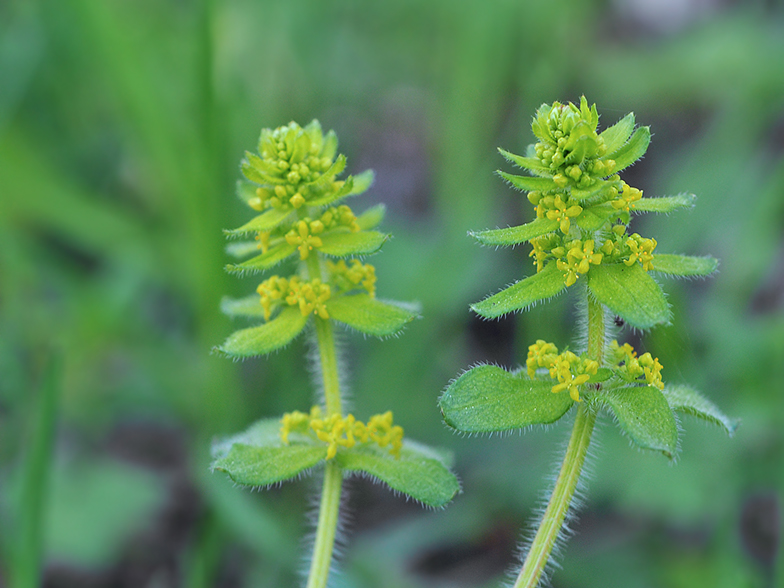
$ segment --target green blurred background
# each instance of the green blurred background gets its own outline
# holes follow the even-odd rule
[[[373,167],[377,182],[355,210],[383,201],[389,210],[383,227],[395,235],[376,258],[379,297],[421,302],[423,318],[388,342],[343,336],[354,411],[360,418],[392,408],[409,437],[453,449],[464,490],[445,511],[426,511],[367,481],[352,481],[347,541],[335,587],[496,587],[513,561],[520,530],[539,506],[568,433],[568,425],[501,438],[460,438],[443,427],[435,401],[448,380],[478,361],[516,367],[536,337],[567,345],[573,337],[570,296],[498,323],[478,321],[467,305],[532,271],[526,248],[496,251],[473,244],[466,231],[530,221],[533,209],[492,172],[505,165],[495,147],[521,152],[533,140],[529,120],[540,103],[589,97],[607,126],[631,110],[655,135],[647,156],[625,178],[651,196],[693,191],[699,198],[695,210],[635,221],[634,230],[657,238],[660,251],[720,257],[721,272],[711,280],[664,284],[674,309],[673,326],[656,328],[638,343],[662,359],[665,379],[693,383],[742,424],[734,438],[685,417],[678,463],[633,449],[606,417],[599,433],[583,508],[552,584],[558,587],[784,587],[780,542],[784,454],[784,5],[775,1],[432,1],[3,0],[0,9],[0,586],[35,587],[38,557],[45,569],[40,585],[52,587],[292,587],[303,564],[313,479],[259,493],[243,491],[208,471],[210,438],[243,428],[255,419],[310,406],[313,393],[302,340],[270,358],[234,363],[209,353],[235,326],[217,311],[222,295],[247,295],[260,280],[225,276],[222,228],[239,226],[249,215],[233,194],[243,150],[255,148],[260,128],[316,119],[337,132],[352,174]]]

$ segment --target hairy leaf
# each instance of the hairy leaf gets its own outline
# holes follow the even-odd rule
[[[222,312],[229,316],[264,317],[264,309],[260,302],[260,296],[257,294],[253,294],[239,299],[224,297],[221,301],[220,307]]]
[[[374,181],[374,174],[373,170],[367,170],[353,176],[353,186],[347,195],[352,196],[361,194],[368,190]]]
[[[635,117],[633,113],[629,113],[615,124],[603,131],[600,135],[604,141],[607,149],[605,153],[614,153],[624,145],[631,135],[635,125]]]
[[[457,479],[437,453],[427,447],[405,440],[398,459],[391,455],[386,449],[369,445],[356,446],[352,448],[341,448],[335,458],[337,464],[345,471],[365,473],[382,481],[394,490],[407,495],[431,507],[441,507],[450,502],[460,489]]]
[[[679,194],[681,195],[662,197],[655,197],[651,198],[645,197],[633,203],[631,207],[634,212],[643,212],[668,213],[683,208],[689,208],[693,207],[696,196],[692,194]]]
[[[558,294],[566,288],[563,276],[554,262],[552,262],[544,267],[542,271],[522,280],[503,290],[481,301],[471,305],[471,309],[478,314],[486,318],[496,318],[512,312],[521,310],[539,301],[548,299]]]
[[[500,148],[498,148],[499,153],[508,161],[519,167],[530,170],[530,171],[539,176],[548,177],[552,177],[552,170],[548,167],[541,163],[539,159],[535,157],[525,157],[517,155]]]
[[[487,433],[523,428],[531,425],[552,423],[561,418],[573,403],[568,393],[552,394],[553,381],[530,380],[523,373],[512,374],[497,366],[481,365],[466,372],[448,386],[438,402],[446,423],[457,430],[473,433]]]
[[[634,133],[627,143],[614,152],[605,156],[604,159],[613,159],[616,163],[611,173],[616,173],[630,166],[644,155],[649,145],[651,136],[649,127],[639,127]]]
[[[236,229],[230,230],[224,230],[224,233],[230,236],[236,236],[254,232],[270,231],[284,222],[293,212],[293,210],[283,210],[272,208],[257,216],[244,225]]]
[[[668,322],[670,315],[669,307],[660,286],[643,270],[640,264],[636,263],[629,267],[622,263],[592,266],[587,275],[589,289],[596,299],[632,326],[643,329],[662,323]]]
[[[717,270],[718,266],[718,260],[711,257],[702,257],[667,254],[654,254],[653,263],[653,271],[659,272],[673,276],[691,277],[692,276],[708,276]]]
[[[328,300],[325,305],[331,318],[365,334],[381,337],[393,335],[398,332],[408,323],[417,318],[417,314],[398,306],[375,299],[364,293],[351,295],[337,296]]]
[[[668,457],[672,458],[677,448],[678,436],[677,426],[671,409],[663,393],[656,388],[649,386],[628,386],[601,391],[591,398],[610,409],[617,419],[618,424],[634,443],[643,448],[662,452]]]
[[[595,231],[602,227],[612,216],[618,213],[610,204],[603,204],[601,205],[588,207],[584,209],[580,215],[574,220],[580,228],[587,231]]]
[[[384,243],[388,240],[389,235],[374,231],[345,232],[341,231],[336,231],[321,235],[322,246],[319,249],[321,252],[331,256],[342,257],[353,255],[371,254],[379,250]]]
[[[272,320],[259,326],[239,330],[230,335],[224,343],[217,350],[231,356],[240,357],[247,357],[263,355],[284,347],[300,334],[304,328],[309,316],[303,316],[298,307],[286,307]]]
[[[511,246],[526,242],[536,237],[555,231],[559,225],[558,221],[545,218],[536,218],[538,219],[524,225],[500,229],[486,230],[478,232],[469,232],[469,234],[481,243],[486,245],[497,246]]]
[[[224,268],[231,273],[239,273],[248,271],[255,272],[259,272],[273,267],[296,252],[298,246],[292,245],[285,241],[283,241],[270,248],[264,253],[238,264],[229,264]]]
[[[670,407],[674,410],[697,417],[720,426],[726,431],[729,436],[733,435],[739,423],[736,419],[730,419],[714,404],[704,396],[689,386],[682,385],[668,386],[664,389],[663,393]]]
[[[525,191],[529,191],[538,190],[543,191],[556,189],[558,187],[552,179],[548,178],[525,176],[513,175],[498,170],[498,174],[518,189]]]
[[[379,204],[368,209],[358,216],[356,221],[362,231],[366,231],[374,228],[380,224],[385,216],[386,208],[384,204]]]
[[[266,486],[294,478],[325,459],[328,447],[323,444],[309,443],[307,437],[301,435],[303,442],[284,445],[280,439],[280,421],[276,419],[264,419],[255,423],[246,431],[233,437],[216,442],[213,446],[213,469],[227,473],[235,483],[248,486]]]

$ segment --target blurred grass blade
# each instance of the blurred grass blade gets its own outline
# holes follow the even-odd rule
[[[45,359],[38,394],[38,401],[33,420],[32,437],[23,466],[23,479],[19,507],[18,536],[15,544],[17,549],[13,566],[11,586],[15,588],[38,588],[41,584],[41,579],[43,552],[43,526],[53,458],[54,439],[61,378],[61,360],[57,355],[52,354]]]

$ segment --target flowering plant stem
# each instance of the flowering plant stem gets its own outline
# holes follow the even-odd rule
[[[333,463],[326,463],[314,548],[308,579],[307,588],[326,588],[337,530],[342,489],[343,474],[339,466]],[[327,415],[342,414],[337,356],[332,326],[328,320],[315,317],[315,326]],[[321,278],[318,256],[311,256],[308,260],[308,270],[310,279]]]
[[[555,545],[576,490],[590,443],[596,420],[596,411],[587,403],[581,403],[578,408],[572,432],[558,477],[549,502],[520,573],[513,588],[533,588],[537,586]],[[588,295],[587,299],[588,329],[588,354],[590,359],[601,361],[604,351],[606,331],[603,306]]]

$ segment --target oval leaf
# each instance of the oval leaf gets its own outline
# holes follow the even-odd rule
[[[525,176],[512,175],[502,171],[497,171],[498,174],[518,189],[525,191],[530,191],[537,190],[542,191],[553,190],[559,187],[552,179],[548,178]]]
[[[653,260],[653,271],[659,272],[673,276],[681,276],[685,277],[700,276],[708,276],[718,269],[718,260],[711,257],[701,257],[667,254],[655,254]]]
[[[611,173],[616,173],[630,166],[644,155],[649,145],[651,136],[649,127],[640,127],[634,133],[628,142],[614,152],[604,157],[604,159],[611,159],[616,161],[615,165]]]
[[[642,268],[640,264],[636,263],[629,267],[622,263],[604,264],[591,267],[588,273],[588,287],[597,300],[634,327],[645,329],[661,323],[667,323],[670,317],[670,310],[661,288]]]
[[[460,489],[457,479],[436,453],[428,448],[405,440],[399,458],[395,458],[385,449],[369,445],[341,448],[334,459],[343,471],[362,472],[382,481],[391,488],[431,507],[441,507],[450,502]]]
[[[295,253],[297,249],[297,245],[290,245],[287,241],[283,241],[268,249],[267,252],[257,256],[238,264],[229,264],[225,266],[226,271],[233,273],[242,273],[247,271],[254,272],[259,272],[273,267],[291,255]]]
[[[457,430],[472,433],[488,433],[523,428],[531,425],[553,423],[562,417],[574,403],[568,393],[552,394],[553,381],[530,380],[523,374],[512,374],[497,366],[481,365],[466,372],[448,386],[438,402],[446,423]]]
[[[225,249],[226,253],[235,258],[243,258],[255,253],[258,253],[259,249],[259,243],[256,241],[244,241],[236,242],[228,243]]]
[[[509,313],[519,311],[539,301],[548,299],[558,294],[566,288],[563,276],[557,268],[555,262],[551,262],[540,272],[522,280],[503,290],[481,301],[471,305],[471,309],[478,314],[486,318],[496,318]]]
[[[497,246],[511,246],[526,242],[536,237],[555,231],[559,225],[558,221],[545,218],[536,218],[538,219],[524,225],[500,229],[488,230],[477,232],[469,232],[469,235],[473,237],[481,243],[486,245]]]
[[[607,407],[615,416],[619,425],[635,444],[642,448],[659,451],[672,458],[677,448],[678,436],[677,426],[671,409],[665,397],[659,389],[649,386],[631,386],[606,390],[591,396],[593,400]]]
[[[384,243],[388,240],[389,235],[375,231],[341,232],[335,232],[327,233],[320,236],[322,244],[319,250],[323,253],[337,257],[343,257],[353,255],[371,254],[379,250]]]
[[[593,232],[599,229],[614,215],[619,212],[610,205],[605,203],[597,206],[586,207],[574,220],[580,228],[584,230]]]
[[[697,417],[720,426],[732,437],[739,423],[736,419],[731,419],[721,412],[719,408],[704,396],[690,387],[683,385],[665,387],[663,393],[670,407],[674,410]]]
[[[218,351],[234,357],[247,357],[263,355],[284,347],[300,334],[304,328],[309,316],[303,316],[298,307],[286,307],[274,318],[268,322],[259,326],[236,331],[228,337],[224,344],[217,348]]]
[[[608,154],[615,152],[623,146],[630,137],[635,125],[635,117],[633,113],[629,113],[615,124],[603,131],[600,135],[604,141]]]
[[[386,208],[383,204],[379,204],[368,209],[357,217],[356,221],[361,230],[366,231],[374,228],[381,223],[385,215]]]
[[[681,194],[674,196],[649,198],[645,197],[631,204],[631,209],[636,212],[668,213],[683,208],[692,208],[697,197],[692,194]]]
[[[357,294],[334,297],[328,300],[325,305],[328,313],[331,318],[365,334],[381,337],[393,335],[400,331],[406,324],[417,318],[417,314],[395,305],[383,302],[371,297],[367,294]]]
[[[256,293],[243,298],[236,299],[225,297],[221,300],[220,308],[223,313],[229,316],[264,317],[264,309],[260,302],[260,296]]]
[[[374,174],[373,170],[367,170],[359,174],[352,176],[353,180],[353,186],[347,195],[352,196],[361,194],[368,190],[374,181]]]
[[[244,225],[236,229],[230,230],[224,230],[225,235],[234,236],[242,235],[253,232],[270,231],[281,224],[292,214],[293,210],[284,210],[272,208],[259,215]]]
[[[233,437],[216,442],[213,446],[213,458],[212,469],[225,472],[237,484],[256,487],[274,484],[297,477],[326,458],[327,448],[324,444],[309,444],[306,437],[302,436],[304,442],[288,445],[283,445],[279,435],[280,423],[279,419],[264,419],[257,422],[246,431]]]

